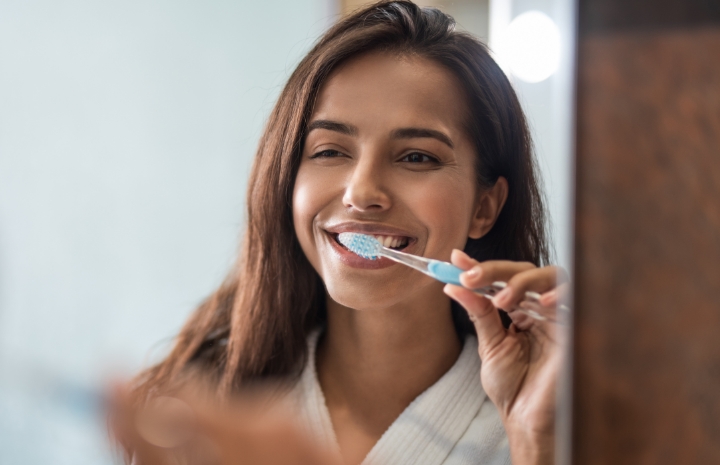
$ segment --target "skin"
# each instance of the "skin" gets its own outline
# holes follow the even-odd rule
[[[326,120],[344,125],[352,131],[320,128],[308,132],[294,189],[293,206],[295,229],[304,252],[323,280],[328,292],[328,330],[318,349],[318,375],[345,464],[360,463],[380,437],[413,399],[437,381],[455,362],[462,348],[451,321],[450,300],[442,291],[442,284],[412,269],[397,264],[380,270],[356,269],[338,260],[327,230],[337,224],[356,222],[358,226],[398,228],[415,239],[411,252],[418,255],[447,260],[454,248],[462,248],[469,235],[479,237],[491,227],[507,193],[502,181],[494,191],[479,193],[474,180],[475,149],[462,128],[466,110],[458,81],[447,70],[427,60],[383,54],[370,54],[351,61],[336,71],[321,90],[310,124]],[[434,137],[394,138],[403,127],[429,129],[446,135],[452,146]]]
[[[303,250],[327,287],[328,329],[318,349],[318,375],[345,464],[359,464],[385,431],[413,399],[437,381],[456,361],[461,347],[450,317],[450,296],[458,300],[492,330],[490,344],[483,340],[479,351],[483,360],[483,385],[502,413],[507,428],[516,427],[525,437],[511,438],[515,458],[535,456],[535,448],[550,449],[552,432],[554,377],[545,375],[546,391],[542,406],[525,406],[519,415],[516,400],[506,400],[506,389],[514,393],[525,380],[527,366],[508,361],[522,359],[529,350],[525,336],[511,336],[517,342],[500,355],[494,355],[500,336],[499,318],[491,302],[460,288],[446,287],[414,270],[397,264],[380,270],[350,267],[336,256],[332,235],[333,225],[353,222],[359,226],[396,227],[415,240],[407,250],[417,255],[453,261],[464,269],[476,268],[480,274],[464,278],[472,285],[501,276],[505,281],[522,272],[530,273],[511,283],[509,306],[515,298],[514,289],[549,291],[555,285],[553,268],[539,272],[530,264],[499,263],[479,265],[460,252],[469,237],[478,238],[491,229],[507,197],[507,183],[502,177],[492,189],[480,190],[475,181],[476,150],[462,127],[467,112],[460,84],[449,71],[428,59],[373,53],[354,59],[335,71],[322,88],[310,124],[294,189],[293,206],[295,229]],[[430,129],[421,137],[396,137],[404,127]],[[525,431],[524,420],[543,417],[530,431]],[[427,136],[433,131],[446,135],[447,139]]]
[[[499,412],[508,436],[513,464],[552,464],[554,459],[555,382],[561,362],[555,324],[536,321],[517,311],[509,313],[514,322],[508,331],[502,327],[497,309],[515,309],[528,290],[540,293],[543,313],[551,315],[566,286],[558,287],[558,270],[554,267],[537,268],[529,263],[502,261],[476,262],[461,251],[468,238],[480,238],[492,228],[507,198],[508,183],[501,177],[492,189],[479,189],[474,179],[478,156],[462,125],[468,112],[459,82],[447,69],[425,58],[372,53],[350,60],[332,74],[321,89],[311,118],[293,193],[293,217],[295,230],[303,251],[327,287],[328,326],[316,353],[318,376],[342,456],[332,458],[277,415],[265,420],[259,413],[208,404],[186,394],[184,399],[195,408],[199,435],[210,441],[215,463],[297,463],[360,464],[384,432],[417,396],[440,379],[456,361],[462,348],[450,316],[451,297],[465,307],[476,328],[482,366],[479,381]],[[443,284],[400,264],[379,267],[348,259],[349,252],[340,252],[331,234],[340,230],[395,234],[409,237],[408,253],[450,261],[465,271],[460,279],[467,288],[478,288],[499,280],[508,282],[508,288],[491,301],[463,288]],[[116,437],[135,451],[138,464],[172,463],[165,453],[144,442],[127,419],[115,422]],[[135,413],[121,395],[115,397],[120,420]]]

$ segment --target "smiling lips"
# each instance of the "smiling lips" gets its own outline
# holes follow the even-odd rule
[[[340,260],[345,264],[354,268],[371,269],[379,269],[389,267],[397,263],[384,257],[372,260],[361,257],[350,251],[338,241],[338,234],[341,232],[352,232],[362,234],[370,235],[376,238],[383,246],[397,250],[402,250],[408,248],[416,242],[413,238],[403,235],[379,234],[374,234],[362,228],[338,228],[338,230],[326,231],[331,238],[330,242],[334,251]]]

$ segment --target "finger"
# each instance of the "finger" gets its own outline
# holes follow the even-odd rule
[[[170,464],[167,452],[164,451],[144,441],[140,441],[134,449],[133,460],[133,465],[168,465]]]
[[[108,400],[107,405],[107,413],[106,418],[111,437],[122,444],[125,439],[127,425],[132,423],[128,418],[129,414],[126,407],[126,397],[124,385],[116,383],[109,386],[105,393]]]
[[[466,270],[460,277],[461,282],[466,288],[475,289],[487,286],[497,281],[507,281],[517,274],[535,268],[534,264],[527,262],[503,261],[498,260],[482,262],[474,262],[469,268],[461,266],[461,264],[467,265],[463,258],[452,262],[458,267]],[[453,255],[459,257],[459,253]]]
[[[519,311],[509,312],[508,314],[512,321],[514,326],[518,329],[522,331],[526,331],[530,329],[535,324],[536,320],[528,315],[527,313]]]
[[[288,415],[280,416],[276,412],[262,413],[243,399],[235,406],[221,410],[204,410],[198,414],[205,433],[216,447],[217,453],[222,459],[222,463],[235,463],[272,464],[283,463],[319,465],[333,463],[331,456],[301,429]]]
[[[498,311],[489,300],[462,287],[448,284],[444,288],[444,292],[463,306],[466,310],[475,327],[478,339],[478,350],[481,360],[486,360],[488,355],[502,342],[506,335],[506,331],[502,324]]]
[[[476,287],[473,283],[478,281],[482,273],[482,269],[479,265],[479,262],[475,260],[459,249],[453,249],[451,256],[451,263],[466,272],[460,274],[460,281],[465,287],[472,288]]]
[[[465,271],[460,276],[460,281],[463,286],[470,289],[481,287],[480,282],[481,282],[482,268],[479,262],[469,256],[464,252],[458,249],[453,249],[451,256],[451,263]]]
[[[538,293],[546,292],[556,287],[557,279],[557,272],[556,267],[544,267],[542,268],[532,268],[518,273],[510,278],[507,282],[507,286],[493,298],[493,304],[499,308],[508,309],[512,309],[522,301],[526,299],[526,293],[530,291]]]
[[[556,307],[559,303],[567,304],[567,300],[569,295],[569,283],[565,283],[543,294],[540,299],[540,304],[546,307]]]
[[[480,263],[468,255],[464,252],[458,249],[453,249],[451,256],[451,262],[456,266],[464,270],[467,270]]]
[[[111,428],[111,432],[121,445],[127,457],[138,465],[168,465],[168,458],[166,453],[160,449],[148,443],[138,432],[135,425],[137,414],[137,409],[129,392],[124,386],[116,385],[109,392],[109,399],[108,422]]]
[[[135,428],[145,441],[160,448],[172,449],[184,445],[195,436],[196,430],[194,412],[188,404],[177,398],[166,396],[158,396],[137,412],[135,420]]]

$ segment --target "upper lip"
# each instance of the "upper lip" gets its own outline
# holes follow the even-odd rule
[[[347,232],[352,232],[372,235],[401,236],[407,237],[412,241],[417,238],[406,230],[396,227],[388,225],[374,223],[354,222],[343,222],[327,226],[323,229],[332,234],[337,234]]]

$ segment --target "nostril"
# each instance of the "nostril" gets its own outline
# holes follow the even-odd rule
[[[383,202],[369,202],[355,199],[355,200],[344,201],[346,207],[360,211],[364,211],[381,210],[387,209],[389,205]]]
[[[385,210],[389,208],[391,203],[389,195],[378,185],[373,182],[364,182],[360,183],[354,183],[347,187],[343,197],[343,202],[346,207],[361,211],[372,211]]]

